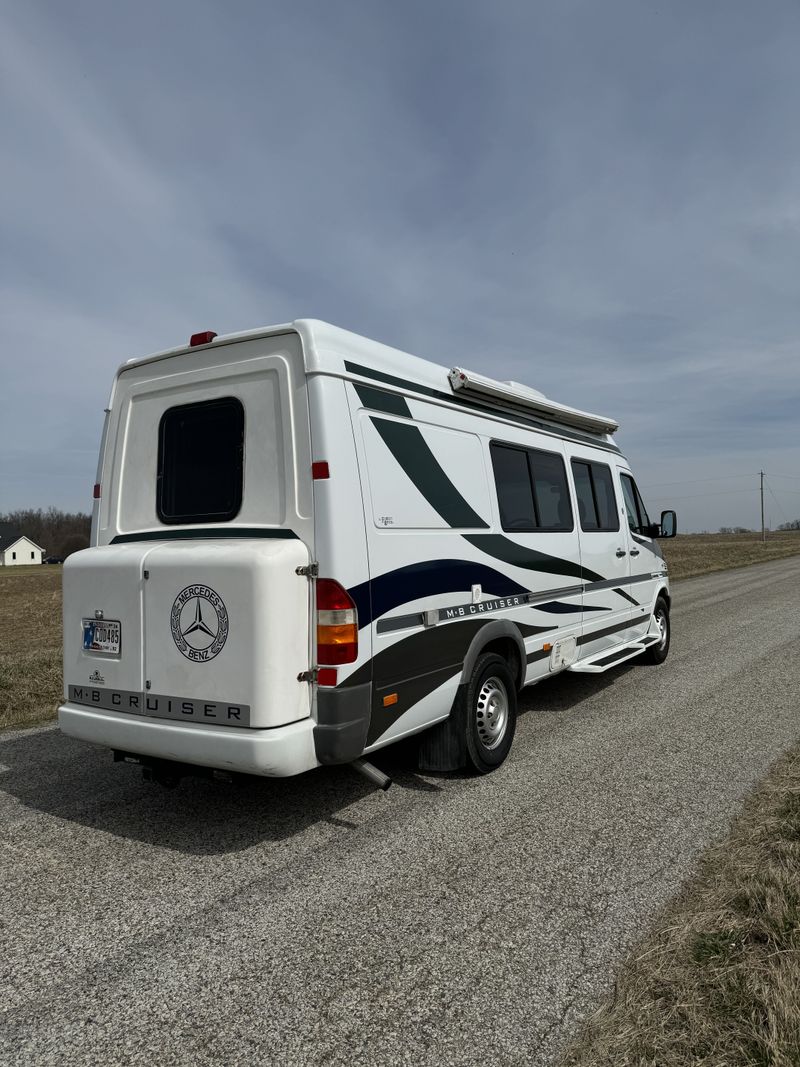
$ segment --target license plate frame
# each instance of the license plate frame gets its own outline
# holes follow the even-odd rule
[[[92,654],[120,656],[121,652],[121,620],[112,620],[82,619],[83,633],[83,651]]]

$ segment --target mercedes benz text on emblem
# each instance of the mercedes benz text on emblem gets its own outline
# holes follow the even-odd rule
[[[181,653],[188,659],[199,662],[212,660],[222,649],[228,636],[229,622],[226,607],[220,596],[208,586],[198,584],[185,587],[175,599],[171,614],[171,630],[174,642]]]

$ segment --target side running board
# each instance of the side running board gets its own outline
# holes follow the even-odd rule
[[[605,650],[585,659],[581,660],[570,666],[568,670],[577,673],[602,673],[640,654],[649,646],[658,642],[661,637],[657,634],[649,634],[636,641],[611,651]]]

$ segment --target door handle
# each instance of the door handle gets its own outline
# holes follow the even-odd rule
[[[625,550],[621,548],[617,548],[616,552],[616,556],[619,558],[623,557],[627,554]]]
[[[641,553],[639,549],[631,549],[630,551],[630,555],[633,556],[637,556]]]

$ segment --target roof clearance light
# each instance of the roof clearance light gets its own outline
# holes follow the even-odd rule
[[[218,336],[216,332],[210,331],[206,331],[193,334],[190,339],[190,347],[194,347],[211,343],[212,340]]]
[[[93,489],[93,499],[101,499],[101,483],[95,483]]]
[[[315,480],[329,479],[330,475],[328,462],[322,461],[317,461],[312,463],[312,478]]]

